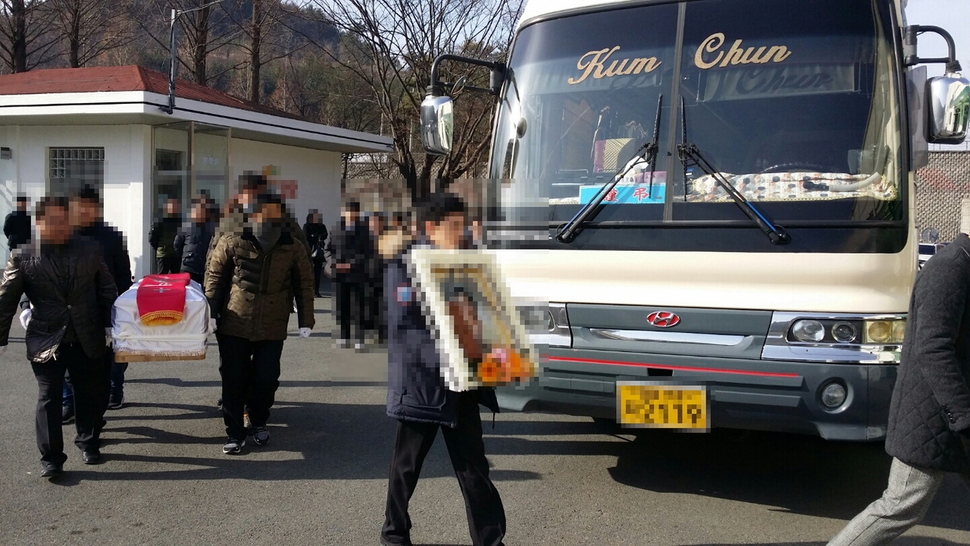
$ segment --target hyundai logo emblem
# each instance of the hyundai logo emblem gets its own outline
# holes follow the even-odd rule
[[[669,328],[677,325],[680,321],[680,317],[675,313],[663,311],[657,311],[648,315],[647,320],[648,323],[658,328]]]

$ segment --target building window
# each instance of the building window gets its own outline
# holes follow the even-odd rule
[[[66,195],[88,184],[102,193],[104,182],[104,148],[49,148],[49,182],[48,191],[53,194]]]

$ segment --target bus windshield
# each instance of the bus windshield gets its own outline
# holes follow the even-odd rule
[[[896,59],[890,32],[891,14],[872,0],[818,0],[811,2],[780,2],[768,0],[697,0],[584,13],[537,22],[520,30],[510,61],[509,76],[499,108],[491,166],[491,225],[513,246],[528,239],[530,246],[556,248],[552,235],[619,172],[627,170],[573,248],[695,250],[698,237],[717,242],[720,236],[702,231],[706,228],[731,232],[717,250],[768,251],[769,243],[711,176],[678,156],[678,147],[689,144],[753,204],[792,233],[791,251],[898,251],[905,242],[906,182]],[[657,134],[660,149],[655,164],[630,159]],[[864,229],[875,230],[867,237],[858,235]],[[662,100],[658,127],[657,104]]]

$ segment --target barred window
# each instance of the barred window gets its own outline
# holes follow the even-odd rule
[[[53,148],[49,149],[49,193],[66,195],[86,185],[90,185],[100,192],[103,190],[104,178],[104,148]]]

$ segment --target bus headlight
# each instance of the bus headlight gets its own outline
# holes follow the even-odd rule
[[[809,312],[773,312],[761,358],[769,360],[838,363],[898,364],[901,352],[901,347],[906,328],[906,314],[872,314],[868,315],[841,313],[826,314]]]
[[[875,320],[873,321],[865,321],[864,326],[864,342],[868,344],[897,344],[902,343],[905,330],[905,320]]]
[[[824,338],[825,334],[825,330],[821,322],[816,320],[799,320],[793,324],[791,331],[793,337],[799,341],[808,343],[817,342],[821,342]]]
[[[529,335],[531,343],[535,345],[543,345],[555,347],[571,347],[572,336],[565,304],[555,303],[517,306],[519,315]]]
[[[832,326],[832,336],[834,340],[840,343],[852,343],[858,341],[858,330],[854,324],[847,322],[838,322]]]

